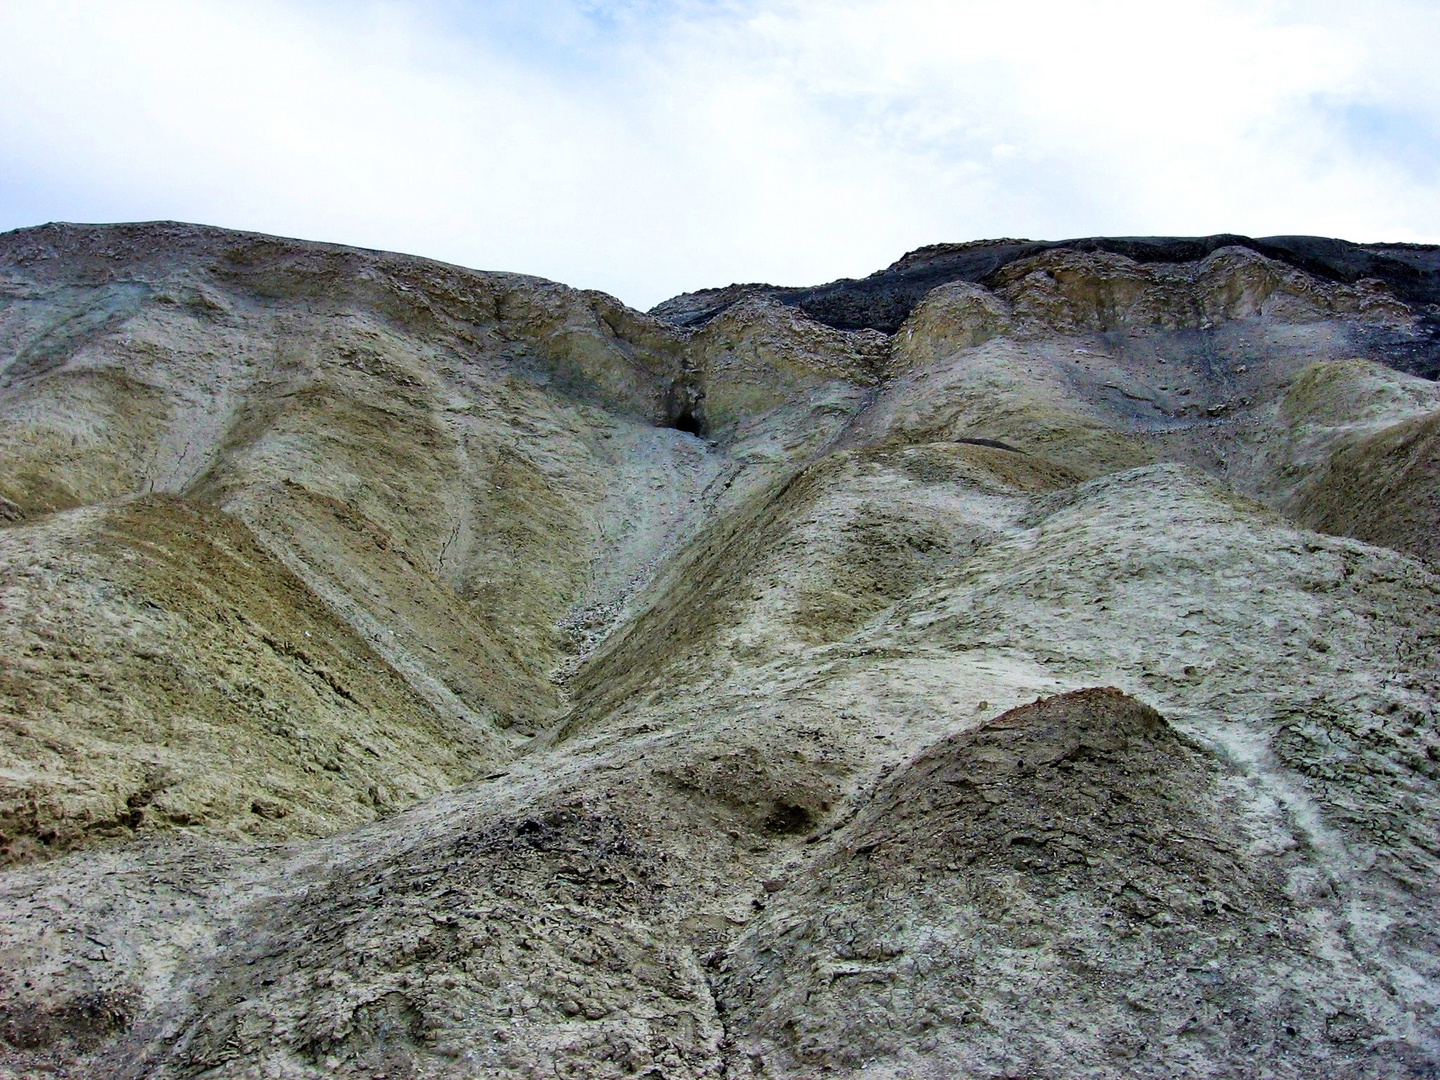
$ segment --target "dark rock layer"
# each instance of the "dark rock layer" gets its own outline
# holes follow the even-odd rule
[[[1051,242],[1010,239],[931,245],[912,251],[885,269],[861,279],[843,279],[812,287],[781,287],[761,283],[743,284],[682,294],[653,307],[650,313],[682,327],[701,327],[743,297],[764,295],[798,308],[816,320],[846,331],[870,328],[893,334],[925,295],[936,286],[961,281],[985,285],[1009,264],[1055,249],[1118,254],[1142,263],[1181,263],[1197,261],[1224,247],[1240,246],[1295,267],[1324,280],[1349,284],[1368,277],[1384,282],[1398,298],[1415,308],[1425,333],[1417,340],[1375,342],[1395,368],[1432,379],[1440,377],[1440,246],[1393,243],[1360,244],[1342,240],[1307,236],[1279,236],[1256,239],[1230,233],[1196,238],[1156,237],[1094,237]]]

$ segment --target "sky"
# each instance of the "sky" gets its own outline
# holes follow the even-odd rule
[[[740,281],[807,284],[870,273],[921,245],[1005,236],[1050,239],[1092,235],[1317,234],[1360,240],[1440,241],[1440,0],[1165,0],[408,0],[0,0],[0,230],[52,221],[182,220],[419,254],[481,269],[520,271],[608,292],[641,309],[682,291]]]

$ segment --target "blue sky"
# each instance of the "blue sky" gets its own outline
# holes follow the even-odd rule
[[[753,280],[806,284],[873,271],[920,244],[987,237],[1302,232],[1370,239],[1440,242],[1440,2],[1373,0],[1367,3],[1084,0],[611,0],[412,0],[129,0],[114,2],[0,0],[0,230],[43,222],[172,218],[413,252],[481,268],[524,271],[610,292],[641,308],[685,289]]]

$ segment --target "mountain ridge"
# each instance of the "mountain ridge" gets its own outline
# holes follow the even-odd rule
[[[1305,236],[1279,236],[1254,239],[1236,234],[1217,234],[1206,237],[1095,237],[1058,241],[1002,239],[925,246],[905,254],[887,267],[861,279],[841,279],[817,286],[787,287],[759,283],[739,284],[681,294],[652,307],[649,312],[686,327],[701,326],[743,296],[768,296],[805,311],[809,316],[842,330],[875,329],[894,334],[926,292],[938,286],[960,281],[982,284],[1014,262],[1054,250],[1115,253],[1140,262],[1195,262],[1223,247],[1240,246],[1333,281],[1349,284],[1368,276],[1382,281],[1406,302],[1417,306],[1428,339],[1422,349],[1399,353],[1402,369],[1431,379],[1440,378],[1440,246],[1402,243],[1358,243]]]

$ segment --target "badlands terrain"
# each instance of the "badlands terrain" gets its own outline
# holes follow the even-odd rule
[[[401,256],[172,223],[44,226],[0,235],[0,1075],[8,1077],[427,1078],[1436,1078],[1440,1061],[1440,249],[1295,237],[985,242],[924,248],[868,278],[803,289],[744,284],[677,297],[645,315],[594,291]]]

